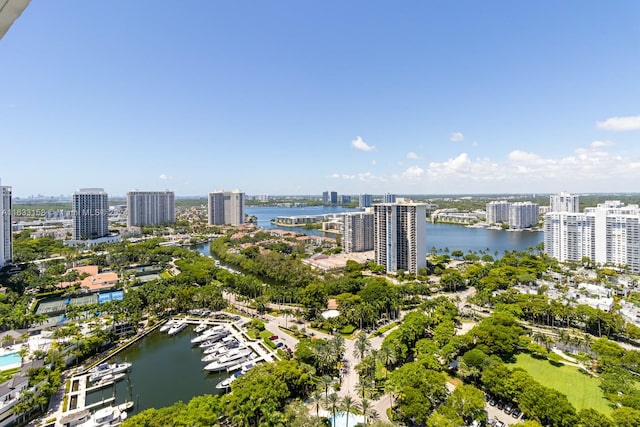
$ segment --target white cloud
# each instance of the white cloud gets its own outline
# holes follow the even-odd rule
[[[376,166],[377,162],[375,159],[371,161],[372,166]]]
[[[357,149],[363,151],[367,152],[375,150],[376,148],[375,146],[369,145],[359,136],[354,140],[352,140],[352,146]]]
[[[474,140],[472,143],[472,147],[478,147],[479,145],[479,143],[478,142]]]
[[[450,135],[450,141],[455,142],[462,142],[464,139],[464,134],[460,132],[455,132]]]
[[[167,175],[163,173],[164,174],[160,174],[159,177],[162,180],[166,180],[170,179],[170,176]]]
[[[402,173],[402,176],[409,179],[416,179],[422,177],[424,174],[424,170],[418,166],[411,166]]]
[[[383,182],[387,179],[375,175],[370,172],[360,172],[362,173],[348,174],[344,174],[346,173],[341,174],[335,173],[329,175],[329,178],[334,179],[340,179],[350,181],[361,181],[365,182],[376,181]]]
[[[619,131],[640,130],[640,116],[627,116],[623,117],[613,117],[596,123],[597,128],[602,130]]]
[[[615,145],[613,141],[606,140],[608,141],[593,141],[590,145],[590,147],[595,148],[606,147]]]
[[[408,152],[406,156],[407,160],[408,159],[416,160],[420,158],[419,157],[415,152]]]

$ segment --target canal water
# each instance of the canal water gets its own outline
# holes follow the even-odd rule
[[[491,230],[483,228],[468,228],[462,225],[453,224],[433,223],[427,221],[426,233],[427,251],[431,252],[432,247],[440,254],[447,248],[451,251],[461,249],[464,253],[484,251],[494,256],[496,251],[501,255],[506,251],[522,251],[543,242],[544,232]],[[316,215],[331,213],[352,212],[361,211],[357,209],[349,209],[337,206],[330,207],[315,206],[302,208],[268,207],[252,207],[246,208],[246,213],[257,217],[258,227],[265,229],[281,228],[311,235],[324,235],[320,230],[307,230],[302,227],[280,227],[271,223],[270,220],[278,216]],[[334,237],[334,234],[326,234],[330,237]]]
[[[191,326],[174,336],[170,336],[164,332],[157,330],[117,355],[111,362],[131,362],[132,366],[127,378],[118,382],[115,387],[109,387],[90,393],[87,397],[87,405],[113,396],[115,391],[116,402],[121,403],[128,400],[134,400],[134,406],[131,415],[149,408],[159,408],[171,405],[178,401],[187,402],[195,396],[206,394],[218,394],[223,392],[215,388],[217,383],[228,376],[227,372],[210,374],[202,369],[207,364],[201,361],[203,350],[189,342],[195,335]]]

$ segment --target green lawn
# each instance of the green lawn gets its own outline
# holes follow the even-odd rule
[[[592,408],[606,415],[610,414],[612,410],[602,391],[599,387],[600,380],[579,372],[579,368],[572,366],[566,366],[555,367],[546,360],[535,359],[528,354],[519,354],[516,363],[511,365],[525,369],[533,378],[543,385],[554,389],[566,395],[568,399],[578,411],[585,408]]]

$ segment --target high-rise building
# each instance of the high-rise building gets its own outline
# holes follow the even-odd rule
[[[4,266],[6,263],[11,262],[12,258],[12,190],[10,186],[0,186],[0,267]]]
[[[330,194],[330,203],[333,204],[338,204],[338,193],[335,191],[331,191]]]
[[[108,227],[108,218],[109,210],[107,193],[101,188],[81,188],[73,194],[72,201],[73,231],[73,240],[92,240],[107,236],[109,234]]]
[[[636,205],[626,205],[618,201],[607,201],[594,207],[586,208],[583,213],[575,212],[550,212],[545,215],[544,230],[544,248],[546,254],[560,261],[580,261],[585,257],[596,263],[628,266],[632,272],[640,272],[640,208]]]
[[[371,212],[353,212],[351,213],[346,213],[342,215],[342,246],[345,253],[369,251],[374,249],[374,214]]]
[[[504,223],[509,221],[509,202],[505,201],[492,201],[486,204],[486,221],[491,224],[496,223]]]
[[[372,206],[373,199],[371,194],[365,194],[360,194],[359,197],[359,207],[362,208],[367,208]]]
[[[209,193],[208,202],[208,221],[209,225],[240,225],[244,223],[244,194],[238,190],[227,192],[222,190]]]
[[[509,204],[509,228],[514,229],[521,229],[533,227],[539,222],[539,208],[538,204],[530,202],[517,202]]]
[[[329,191],[324,191],[322,194],[322,204],[325,205],[329,205],[330,203],[330,195]]]
[[[173,191],[140,191],[136,190],[127,193],[127,208],[128,212],[127,219],[127,226],[167,225],[175,222],[175,196]]]
[[[374,234],[375,262],[384,266],[387,272],[396,272],[400,269],[410,273],[416,274],[418,270],[426,266],[426,205],[413,203],[385,203],[381,204],[374,204]]]
[[[550,212],[579,212],[579,195],[573,195],[565,192],[561,192],[550,196]]]
[[[385,193],[383,196],[383,203],[396,203],[397,198],[395,194]]]
[[[343,204],[342,205],[351,203],[351,196],[349,195],[340,195],[338,198],[338,199],[339,204]]]

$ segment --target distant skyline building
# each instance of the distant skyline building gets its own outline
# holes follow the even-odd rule
[[[385,267],[385,271],[389,273],[403,270],[409,273],[416,274],[418,270],[426,266],[426,205],[414,203],[384,203],[373,205],[374,211],[374,240],[375,262]]]
[[[351,196],[349,195],[340,195],[338,198],[338,199],[339,204],[343,204],[342,205],[351,203]]]
[[[173,191],[141,191],[135,190],[127,193],[127,226],[169,225],[175,222],[175,195]]]
[[[371,194],[367,194],[365,193],[359,195],[359,207],[362,208],[366,208],[371,207],[373,202],[373,198]]]
[[[509,221],[509,205],[510,205],[508,201],[492,201],[486,204],[486,222],[493,224],[505,223]]]
[[[351,213],[346,213],[342,215],[342,246],[345,253],[370,251],[374,249],[374,216],[373,212],[353,212]]]
[[[383,195],[382,202],[385,203],[396,203],[397,199],[396,195],[394,194],[386,193]]]
[[[561,192],[550,196],[550,212],[579,212],[579,195],[574,195],[565,192]]]
[[[98,239],[109,235],[108,226],[108,218],[109,210],[107,193],[101,188],[82,188],[73,193],[72,200],[73,236],[73,240],[89,240]]]
[[[593,263],[626,266],[633,272],[640,272],[640,208],[636,205],[626,205],[618,201],[607,201],[594,207],[585,208],[583,213],[575,212],[550,212],[545,215],[544,228],[544,249],[546,254],[562,262],[571,261],[580,261],[584,258],[589,258]]]
[[[12,187],[0,185],[0,268],[12,261]]]
[[[231,225],[235,226],[244,224],[244,194],[240,190],[236,190],[228,192],[222,190],[209,193],[208,198],[208,221],[209,225]]]
[[[508,221],[510,229],[523,229],[533,227],[539,223],[539,205],[528,201],[526,202],[517,202],[509,204],[509,217]]]
[[[332,205],[338,204],[338,193],[335,191],[324,191],[322,194],[322,204],[325,205]]]

